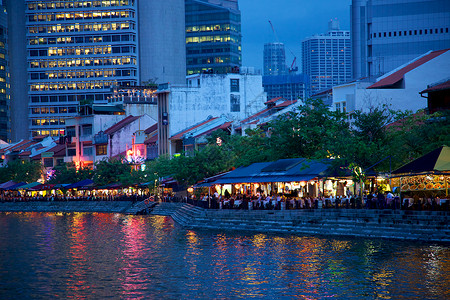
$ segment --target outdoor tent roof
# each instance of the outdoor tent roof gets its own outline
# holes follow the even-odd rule
[[[41,184],[38,182],[33,182],[22,186],[20,186],[20,189],[29,189],[39,185]]]
[[[446,172],[450,171],[450,147],[446,146],[442,146],[407,164],[392,172],[392,174],[404,174],[408,173],[413,174],[429,172]]]
[[[320,160],[308,160],[304,158],[296,158],[294,159],[284,159],[273,162],[259,163],[255,163],[249,166],[239,168],[225,175],[216,181],[213,184],[238,183],[274,182],[306,181],[318,177],[322,177],[329,166],[326,161]]]
[[[18,183],[14,185],[10,186],[7,188],[5,189],[10,190],[14,190],[20,188],[28,183],[24,182],[20,182],[22,183]]]
[[[7,189],[7,188],[16,184],[17,184],[17,183],[11,180],[9,181],[8,181],[4,183],[0,184],[0,189]]]
[[[84,187],[93,183],[93,180],[87,179],[74,183],[69,185],[65,187],[65,189],[80,188]]]

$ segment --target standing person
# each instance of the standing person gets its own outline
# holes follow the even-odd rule
[[[386,199],[387,205],[388,208],[392,208],[393,200],[394,200],[394,196],[392,192],[390,191],[388,191],[386,195]]]

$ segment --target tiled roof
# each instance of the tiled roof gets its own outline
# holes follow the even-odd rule
[[[323,95],[327,94],[332,93],[332,88],[328,89],[326,89],[318,92],[312,95],[311,96],[311,97]]]
[[[158,126],[157,128],[157,123],[153,125],[146,129],[145,130],[144,132],[145,134],[149,134],[157,130]]]
[[[287,100],[289,101],[284,101],[284,102],[275,106],[275,108],[284,107],[286,107],[296,103],[298,101],[296,100]]]
[[[229,127],[232,123],[233,122],[225,122],[224,124],[217,126],[205,132],[203,132],[195,136],[195,138],[205,135],[206,135],[219,129],[225,129]]]
[[[158,140],[158,134],[155,134],[155,135],[149,138],[144,141],[144,144],[148,145],[149,144],[153,144],[157,142]]]
[[[104,131],[105,134],[113,134],[127,125],[133,122],[138,119],[139,119],[139,116],[131,116],[131,115],[129,116],[115,124]]]
[[[245,119],[240,122],[243,123],[244,123],[257,117],[271,110],[272,109],[267,108],[263,110]]]
[[[187,129],[175,135],[170,138],[172,140],[178,140],[182,138],[184,134],[192,130],[210,122],[218,118],[216,117],[214,118],[212,118],[194,126]]]
[[[446,52],[450,50],[450,49],[443,49],[445,50],[434,51],[415,60],[408,64],[402,68],[387,76],[381,79],[367,88],[367,89],[386,88],[393,85],[403,79],[404,75],[412,70],[413,70],[427,62],[428,62]]]
[[[21,146],[29,144],[32,141],[28,140],[23,140],[17,143],[4,148],[0,149],[0,153],[5,153],[9,151],[17,151],[16,149],[20,148]]]
[[[431,86],[424,90],[420,92],[421,94],[424,93],[433,92],[437,91],[450,89],[450,80],[446,80],[448,81],[432,86]]]
[[[265,104],[276,102],[281,99],[283,99],[283,97],[275,97],[277,98],[272,98],[272,99],[264,103]]]

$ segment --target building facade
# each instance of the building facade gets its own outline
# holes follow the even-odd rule
[[[264,58],[263,66],[264,70],[263,74],[266,76],[271,75],[285,75],[287,72],[286,62],[285,47],[283,43],[266,43],[264,45],[263,60]]]
[[[209,73],[224,74],[237,71],[241,65],[241,15],[239,9],[237,0],[186,0],[185,12],[186,14],[186,74],[189,75],[201,73]]]
[[[6,9],[1,0],[0,3],[0,139],[7,142],[11,142],[11,128],[10,111],[9,107],[11,106],[10,99],[9,84],[9,69],[8,32],[8,27]]]
[[[308,77],[303,74],[286,74],[284,75],[277,75],[263,76],[263,84],[264,90],[267,94],[267,99],[272,99],[278,97],[282,97],[285,99],[290,100],[303,99],[309,95],[307,89],[309,84]]]
[[[302,41],[302,63],[303,73],[309,77],[310,81],[310,93],[313,94],[319,91],[330,88],[334,85],[340,84],[348,81],[352,79],[352,70],[350,31],[340,30],[338,20],[333,20],[329,22],[329,31],[325,34],[317,35],[309,37]]]
[[[11,79],[11,115],[13,134],[13,139],[42,135],[58,136],[64,134],[65,120],[78,114],[78,106],[88,103],[106,103],[111,94],[111,88],[115,86],[137,86],[142,82],[164,83],[162,82],[185,83],[185,51],[184,0],[120,0],[92,1],[76,0],[70,1],[48,0],[6,0],[9,25],[9,40],[10,50],[14,53],[11,59],[12,74]]]
[[[333,87],[333,103],[330,109],[350,113],[356,110],[367,112],[376,107],[380,108],[384,106],[394,110],[403,111],[409,110],[415,113],[416,111],[427,108],[427,100],[420,93],[427,89],[431,85],[440,82],[448,80],[450,67],[450,50],[440,50],[436,51],[431,51],[421,56],[416,58],[396,69],[377,78],[375,82],[369,78],[365,78]]]
[[[41,1],[27,0],[26,18],[29,109],[29,126],[31,136],[46,135],[56,136],[64,134],[66,117],[76,115],[79,104],[105,101],[113,85],[129,86],[138,85],[138,54],[137,3],[131,0],[111,1]]]
[[[170,147],[169,139],[174,135],[194,125],[204,121],[207,118],[224,116],[231,121],[240,121],[254,114],[264,108],[264,104],[267,98],[262,86],[262,75],[239,74],[231,73],[229,74],[202,74],[192,75],[187,77],[187,85],[160,85],[158,92],[158,135],[159,155],[168,154],[173,155],[175,150]]]
[[[355,79],[363,77],[376,77],[390,71],[431,50],[438,50],[450,48],[450,2],[446,0],[393,0],[389,1],[381,0],[353,0],[351,8],[352,53],[353,57],[353,75]]]

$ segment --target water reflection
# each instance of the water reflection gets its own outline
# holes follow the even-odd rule
[[[398,242],[366,239],[344,239],[222,232],[184,230],[167,217],[137,216],[127,216],[118,214],[60,213],[0,213],[0,298],[93,298],[98,299],[109,298],[230,299],[242,298],[247,299],[321,299],[325,298],[350,299],[450,299],[449,288],[450,252],[449,247],[442,245]]]

